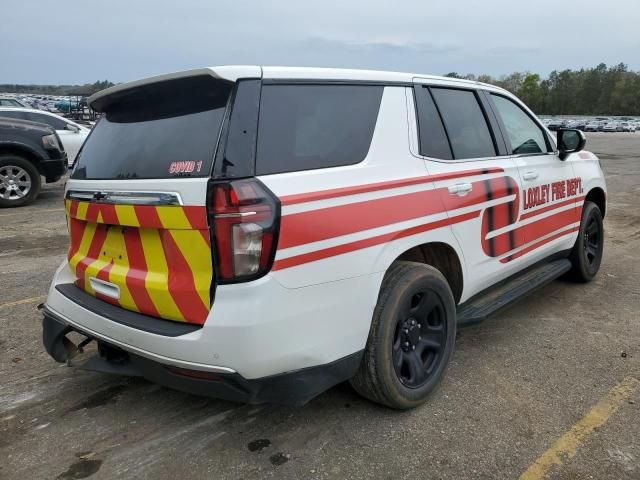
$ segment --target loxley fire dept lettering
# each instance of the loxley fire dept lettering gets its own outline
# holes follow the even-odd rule
[[[577,177],[569,179],[553,182],[549,184],[545,184],[532,187],[526,190],[524,197],[524,208],[525,210],[551,202],[574,196],[583,193],[581,178]]]

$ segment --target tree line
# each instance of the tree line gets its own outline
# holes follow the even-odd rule
[[[517,72],[498,78],[487,75],[460,75],[455,72],[447,73],[448,77],[469,79],[491,84],[504,88],[516,95],[522,100],[536,113],[542,115],[625,115],[640,116],[640,72],[631,71],[627,65],[622,63],[609,67],[602,63],[595,67],[572,70],[552,71],[546,79],[537,74],[529,72]]]
[[[542,78],[539,74],[528,72],[517,72],[498,78],[485,74],[477,76],[473,74],[461,75],[456,72],[450,72],[445,76],[474,80],[499,86],[513,93],[523,100],[535,113],[542,115],[625,115],[640,116],[640,72],[631,71],[627,65],[623,63],[610,67],[602,63],[595,67],[572,70],[552,71],[547,78]],[[42,95],[65,95],[78,94],[89,95],[115,84],[105,80],[83,85],[0,85],[0,92],[6,92]]]
[[[14,84],[0,84],[0,92],[27,94],[36,95],[54,95],[58,96],[73,95],[77,95],[88,96],[96,92],[115,85],[115,84],[107,80],[97,81],[91,84],[77,85],[36,85]]]

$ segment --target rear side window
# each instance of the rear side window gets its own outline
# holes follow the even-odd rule
[[[475,93],[473,91],[443,88],[430,88],[443,120],[450,142],[453,153],[455,159],[462,159],[492,157],[497,155],[488,125]]]
[[[418,116],[419,146],[421,155],[434,158],[451,160],[453,157],[442,121],[428,88],[424,87],[415,87]]]
[[[504,126],[509,140],[511,144],[511,153],[516,154],[536,154],[548,152],[546,137],[542,130],[531,118],[524,110],[512,101],[500,95],[491,94],[491,97]]]
[[[104,113],[83,146],[71,176],[76,179],[131,179],[209,176],[223,119],[233,83],[203,75],[143,86],[112,95],[98,100],[96,107]]]
[[[364,159],[368,153],[376,123],[384,86],[344,85],[264,85],[262,89],[259,120],[256,159],[256,174],[261,175],[349,165],[358,163]]]

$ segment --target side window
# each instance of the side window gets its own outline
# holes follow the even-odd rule
[[[531,118],[524,110],[511,100],[499,95],[491,94],[493,102],[505,128],[507,136],[511,144],[511,154],[533,154],[544,153],[548,151],[545,135],[542,130]]]
[[[42,123],[49,125],[56,130],[64,130],[66,127],[66,122],[55,117],[44,114],[35,113],[31,112],[27,112],[27,119],[31,121]]]
[[[384,87],[380,86],[344,85],[290,85],[264,85],[261,93],[256,160],[256,173],[260,175],[331,167],[355,164],[363,160],[368,152],[375,127]]]
[[[473,91],[437,87],[431,90],[446,129],[453,153],[455,159],[462,159],[492,157],[496,155],[494,143],[483,112]]]
[[[453,158],[444,127],[440,116],[428,88],[419,86],[414,89],[415,93],[417,112],[419,139],[419,145],[420,155],[434,158],[450,160]]]
[[[27,119],[26,114],[25,112],[17,111],[0,111],[0,117],[4,117],[22,119],[24,120]]]

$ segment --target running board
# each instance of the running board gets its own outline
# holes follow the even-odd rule
[[[457,323],[458,327],[473,325],[483,321],[491,315],[508,306],[528,294],[568,272],[571,268],[571,262],[567,259],[561,259],[539,265],[516,276],[497,286],[492,288],[459,306],[457,310]]]

